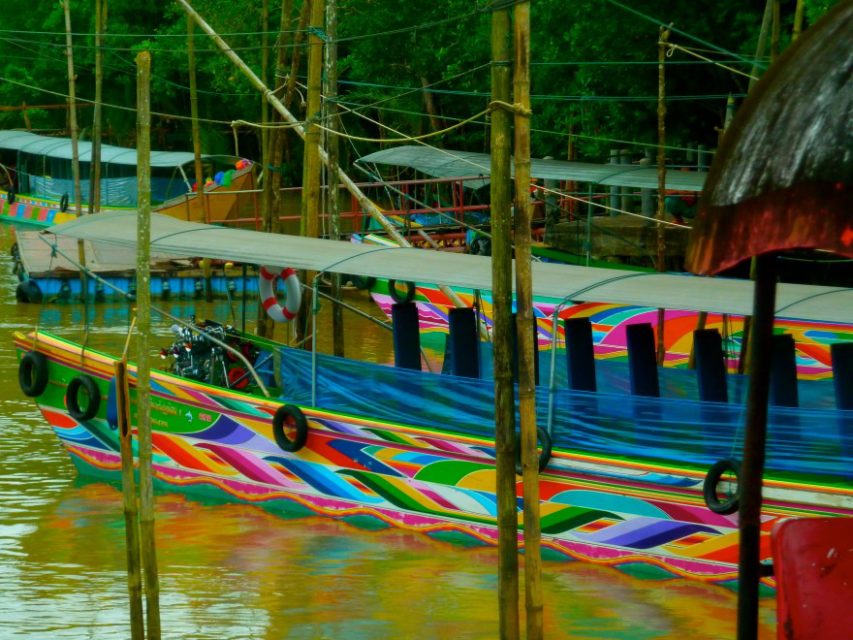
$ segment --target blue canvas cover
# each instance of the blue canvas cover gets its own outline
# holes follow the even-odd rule
[[[738,458],[743,446],[745,379],[732,376],[731,403],[700,402],[696,399],[695,382],[691,371],[663,370],[661,399],[628,395],[626,365],[598,362],[599,393],[569,391],[562,371],[553,400],[555,418],[551,434],[554,446],[580,452],[706,467],[724,458]],[[490,379],[474,379],[403,369],[317,354],[317,407],[399,423],[452,430],[468,434],[494,437],[494,382]],[[813,382],[802,389],[801,397],[814,408],[770,408],[766,468],[768,472],[805,474],[833,481],[853,479],[853,411],[835,411],[821,395],[832,395],[832,382]],[[312,353],[283,347],[281,354],[281,378],[285,401],[311,406]],[[546,384],[537,388],[537,415],[540,428],[546,425],[550,392]],[[545,357],[540,371],[547,372],[550,364]]]

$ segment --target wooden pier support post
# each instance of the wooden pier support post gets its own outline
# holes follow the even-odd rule
[[[130,411],[130,403],[127,374],[127,360],[125,356],[121,361],[117,361],[114,367],[115,375],[116,423],[119,433],[121,459],[123,499],[128,579],[128,588],[130,611],[131,635],[132,640],[143,640],[145,636],[142,601],[142,583],[137,498],[132,447],[132,431]]]
[[[665,122],[666,118],[665,85],[665,66],[666,52],[670,30],[661,26],[659,34],[658,49],[658,101],[657,105],[658,127],[657,169],[658,185],[656,243],[656,270],[662,272],[666,270],[666,245],[664,224],[666,213],[665,207],[666,195],[666,139]],[[657,339],[656,360],[659,365],[663,365],[666,356],[665,337],[665,309],[659,308],[657,314]]]
[[[314,238],[319,236],[319,216],[321,172],[320,153],[321,131],[317,125],[321,115],[321,88],[323,64],[323,41],[320,35],[323,31],[325,12],[325,0],[311,0],[311,8],[308,43],[308,63],[307,96],[305,119],[305,137],[302,190],[300,236]],[[311,289],[306,287],[296,323],[296,337],[306,350],[311,350],[316,335],[304,340],[308,324],[308,315],[312,312]],[[306,272],[302,281],[308,283],[313,281],[314,273]]]
[[[772,333],[776,293],[776,282],[775,255],[759,255],[753,260],[756,267],[752,337],[749,358],[751,367],[747,397],[745,435],[740,490],[739,532],[740,536],[739,557],[738,617],[737,640],[753,640],[758,637],[759,584],[761,576],[760,555],[760,517],[762,502],[762,483],[765,454],[772,345]]]
[[[83,216],[78,145],[78,126],[76,114],[76,77],[73,59],[72,34],[70,14],[70,0],[64,0],[63,5],[66,33],[66,46],[67,66],[69,90],[68,105],[70,134],[72,150],[72,170],[75,210],[78,217]],[[85,266],[86,262],[85,248],[83,240],[78,240],[78,262],[84,267],[80,269],[79,275],[81,286],[81,299],[84,304],[84,318],[88,316],[87,302],[88,298],[88,284]]]
[[[512,355],[511,315],[512,311],[512,266],[510,190],[511,118],[508,110],[496,106],[491,115],[491,183],[490,190],[492,237],[493,345],[494,349],[496,481],[499,570],[498,594],[499,616],[499,633],[502,640],[517,640],[519,636],[518,516],[516,490],[516,464],[515,403],[511,361]],[[491,27],[492,66],[491,77],[493,102],[511,102],[511,50],[509,5],[500,5],[492,10]]]
[[[541,640],[543,632],[543,601],[541,573],[541,536],[539,474],[539,457],[537,449],[536,389],[537,365],[536,321],[533,309],[531,236],[532,208],[530,188],[530,80],[529,69],[530,47],[530,1],[523,1],[515,4],[513,12],[514,68],[513,78],[514,96],[515,240],[516,271],[518,370],[521,462],[523,481],[523,504],[526,631],[526,640]]]
[[[137,244],[137,318],[138,328],[137,351],[137,423],[139,446],[140,509],[140,529],[146,605],[148,640],[159,640],[161,636],[159,597],[159,584],[155,538],[154,508],[152,466],[152,439],[150,413],[150,268],[150,234],[151,212],[150,159],[150,52],[144,51],[137,54],[137,145],[138,191]]]
[[[325,146],[328,157],[327,192],[328,213],[330,220],[331,238],[337,240],[341,238],[340,219],[338,166],[339,162],[339,140],[337,134],[337,67],[337,0],[326,0],[326,28],[327,40],[324,52],[324,98],[323,103],[324,125],[328,130],[325,137]],[[343,358],[345,351],[343,315],[343,306],[338,303],[342,300],[341,273],[332,273],[331,278],[331,294],[333,299],[332,316],[333,354]]]

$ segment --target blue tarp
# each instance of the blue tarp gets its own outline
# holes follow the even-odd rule
[[[577,392],[566,389],[564,360],[559,360],[556,369],[560,374],[554,398],[554,424],[551,436],[555,446],[597,454],[708,466],[721,459],[739,457],[742,446],[745,415],[745,378],[730,376],[730,404],[697,401],[692,371],[662,370],[661,399],[629,395],[625,364],[597,361],[598,393]],[[401,423],[455,430],[463,433],[491,437],[494,433],[494,382],[490,379],[473,379],[401,369],[318,354],[317,406],[325,409]],[[831,408],[832,382],[801,383],[801,398],[811,408],[770,408],[766,468],[769,472],[792,472],[853,480],[853,411],[836,411]],[[282,387],[285,401],[311,406],[311,353],[283,347],[281,362]],[[543,358],[541,386],[537,388],[537,415],[539,425],[544,427],[548,413],[548,357]]]

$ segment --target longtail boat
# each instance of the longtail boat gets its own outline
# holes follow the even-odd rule
[[[176,343],[163,351],[175,361],[170,370],[152,371],[150,389],[137,389],[134,365],[130,365],[132,416],[139,392],[150,394],[155,480],[161,489],[253,503],[291,514],[321,514],[369,526],[395,526],[469,544],[495,544],[498,536],[494,428],[494,384],[474,360],[466,363],[457,340],[450,374],[359,361],[291,348],[209,321],[175,327]],[[733,586],[738,580],[738,472],[743,433],[742,381],[723,372],[721,342],[704,339],[707,366],[660,381],[658,395],[649,390],[662,368],[638,365],[649,346],[647,325],[638,325],[638,361],[619,371],[598,360],[578,376],[592,343],[574,339],[566,350],[554,349],[537,392],[543,548],[548,556],[604,563],[638,575],[687,578]],[[425,276],[453,287],[488,290],[491,277],[490,260],[482,256],[360,245],[204,225],[153,215],[150,251],[168,255],[205,256],[261,265],[262,297],[277,319],[287,319],[298,309],[296,269],[407,281]],[[841,370],[834,380],[780,382],[777,406],[770,407],[761,530],[763,560],[770,558],[769,533],[775,523],[792,516],[853,516],[853,405]],[[43,330],[15,334],[22,391],[34,400],[82,474],[120,479],[119,437],[115,425],[114,365],[118,356],[100,352]],[[591,299],[636,306],[747,315],[752,301],[752,282],[650,272],[618,276],[612,270],[543,263],[533,265],[533,293],[571,304]],[[802,321],[846,323],[853,308],[853,290],[779,284],[776,301],[779,315]],[[107,216],[91,216],[50,229],[56,234],[133,249],[136,237],[135,213],[122,212]],[[484,353],[475,323],[457,323],[477,347],[472,353]],[[288,296],[281,302],[273,294],[275,280],[285,280]],[[521,478],[517,483],[519,525],[522,519]],[[717,386],[697,385],[703,376],[716,379]],[[604,383],[623,374],[626,383]],[[477,376],[460,364],[474,364]],[[789,406],[797,394],[803,406]]]
[[[50,137],[17,130],[1,130],[0,135],[0,220],[38,227],[46,227],[75,219],[74,185],[72,175],[72,141],[68,138]],[[205,183],[200,190],[194,179],[194,154],[190,152],[152,151],[151,156],[151,200],[156,211],[185,220],[219,223],[238,217],[248,217],[243,210],[253,202],[251,195],[240,194],[254,188],[254,179],[251,161],[233,156],[202,155]],[[136,150],[110,145],[101,145],[100,211],[136,209],[137,204]],[[79,141],[78,156],[80,162],[82,207],[87,208],[91,195],[90,175],[91,169],[92,142]],[[207,196],[207,205],[198,196],[200,191]]]

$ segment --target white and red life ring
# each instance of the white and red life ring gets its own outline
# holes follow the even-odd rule
[[[259,290],[261,303],[271,319],[277,322],[286,322],[295,318],[299,310],[301,302],[301,287],[296,271],[289,267],[281,269],[274,267],[261,266],[259,273]],[[278,277],[284,281],[286,294],[284,307],[280,304],[276,294],[275,282]]]

